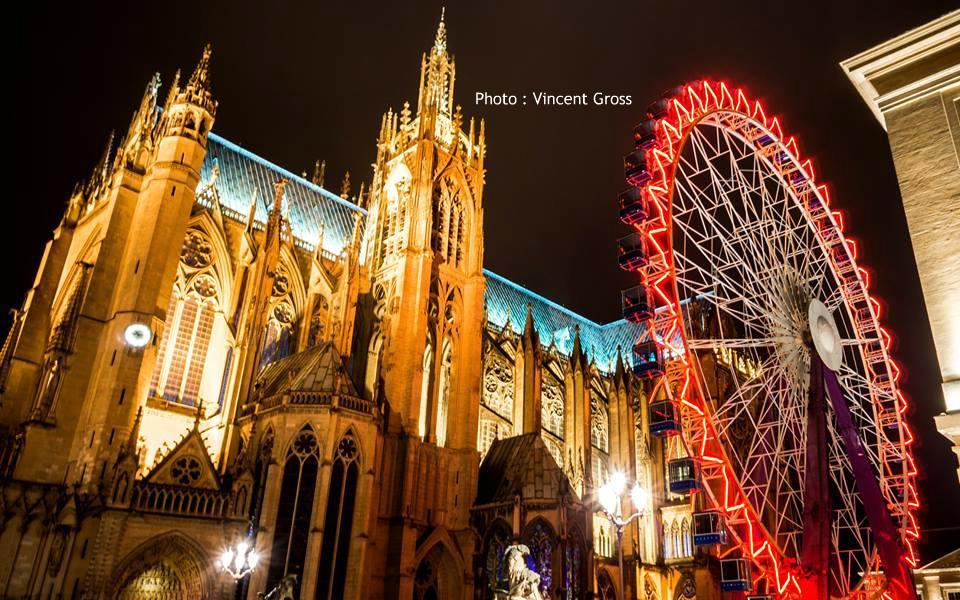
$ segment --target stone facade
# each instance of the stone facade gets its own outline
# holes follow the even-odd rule
[[[955,299],[960,292],[960,263],[956,258],[960,251],[960,11],[955,11],[881,44],[843,62],[843,67],[887,132],[893,157],[930,325],[940,366],[946,413],[936,418],[938,428],[954,445],[954,450],[960,458],[960,328]]]
[[[599,326],[483,268],[483,203],[486,124],[465,119],[454,100],[455,67],[442,20],[433,47],[422,57],[418,103],[383,115],[371,182],[352,195],[348,178],[337,195],[325,189],[322,167],[309,179],[294,175],[212,133],[217,106],[211,90],[209,48],[185,84],[176,79],[162,98],[159,77],[151,79],[125,136],[107,149],[88,181],[76,187],[0,354],[0,459],[3,518],[0,534],[0,596],[14,598],[254,598],[288,574],[297,574],[300,598],[491,598],[496,549],[520,539],[535,549],[550,598],[621,597],[614,533],[595,509],[592,492],[616,469],[653,492],[645,517],[629,527],[623,540],[629,598],[718,598],[714,559],[691,545],[689,501],[666,492],[664,461],[682,451],[676,440],[648,436],[647,391],[618,353],[636,340],[636,326],[623,321]],[[225,546],[250,537],[262,559],[250,577],[237,584],[215,564]]]

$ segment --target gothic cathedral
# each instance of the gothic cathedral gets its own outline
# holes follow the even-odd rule
[[[383,115],[370,184],[328,192],[321,167],[310,178],[289,172],[213,133],[218,104],[211,87],[210,48],[185,82],[176,77],[164,95],[157,75],[150,80],[123,138],[111,141],[88,179],[75,187],[0,352],[0,596],[7,598],[249,599],[291,580],[300,599],[491,599],[501,584],[504,548],[526,543],[545,598],[718,599],[714,563],[692,545],[690,503],[668,491],[665,462],[683,452],[674,441],[649,436],[647,391],[628,366],[637,326],[622,320],[600,325],[484,268],[483,199],[487,142],[484,122],[465,118],[455,100],[455,67],[442,18],[432,47],[422,58],[417,103]],[[593,491],[615,470],[651,489],[648,511],[622,537],[625,589],[621,589],[616,534],[597,508]],[[251,574],[235,580],[216,564],[222,550],[248,539],[261,559]]]

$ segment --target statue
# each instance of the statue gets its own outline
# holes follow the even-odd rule
[[[516,544],[507,547],[504,553],[507,590],[498,591],[497,600],[544,600],[540,590],[540,575],[527,567],[525,557],[531,553],[527,545]]]
[[[276,587],[266,594],[262,592],[257,594],[258,600],[295,600],[297,574],[291,574],[283,577]]]

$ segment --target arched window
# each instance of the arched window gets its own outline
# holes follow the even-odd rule
[[[690,520],[684,519],[682,526],[681,532],[683,548],[683,557],[693,557],[691,532],[690,529]]]
[[[681,527],[679,522],[675,521],[672,528],[672,542],[674,549],[675,558],[683,558],[683,548],[681,536]]]
[[[410,174],[404,165],[398,165],[389,174],[384,189],[386,197],[386,201],[380,227],[380,264],[388,262],[399,255],[399,251],[405,246],[405,239],[407,215],[407,206],[410,194]]]
[[[582,596],[584,571],[583,567],[584,555],[584,546],[583,537],[578,528],[574,527],[569,530],[566,542],[566,556],[564,578],[564,587],[566,591],[566,600],[579,600]]]
[[[266,325],[263,347],[260,363],[261,368],[290,354],[292,348],[293,328],[295,313],[291,303],[282,301],[276,304]]]
[[[526,543],[530,551],[534,569],[540,576],[540,590],[544,597],[552,597],[555,538],[552,529],[542,520],[538,520],[527,530]]]
[[[452,373],[452,343],[448,337],[444,343],[441,358],[439,378],[436,436],[437,446],[445,446],[447,435],[447,425],[449,410],[449,402]]]
[[[511,534],[508,528],[502,520],[497,520],[488,532],[486,542],[486,549],[484,553],[484,565],[487,582],[487,593],[483,598],[494,598],[498,587],[507,587],[505,583],[507,578],[504,556],[505,549],[509,546]]]
[[[664,559],[667,560],[674,558],[674,553],[672,533],[672,522],[664,522],[663,527],[663,535]]]
[[[594,447],[605,453],[608,453],[608,432],[609,428],[608,419],[608,414],[605,402],[596,396],[591,396],[591,442]]]
[[[463,262],[464,209],[456,181],[450,177],[444,177],[435,187],[434,192],[435,196],[434,203],[432,241],[432,247],[436,256],[446,262],[459,267]]]
[[[427,426],[429,421],[430,405],[430,391],[432,387],[433,371],[433,347],[428,339],[424,354],[422,366],[421,394],[418,419],[418,433],[421,438],[425,438],[427,434]]]
[[[368,351],[364,382],[364,393],[367,399],[372,400],[376,397],[380,374],[380,367],[382,359],[383,347],[383,339],[377,330],[371,340]]]
[[[456,239],[457,241],[455,255],[455,263],[457,267],[461,267],[463,260],[463,252],[464,242],[463,238],[464,234],[464,219],[462,207],[461,208],[458,204],[457,217]]]
[[[358,444],[352,433],[348,432],[340,440],[333,460],[320,554],[316,596],[317,600],[332,600],[343,598],[345,587],[358,482],[360,457]]]
[[[260,522],[262,507],[267,481],[267,473],[272,457],[274,441],[274,434],[272,429],[268,429],[261,438],[254,467],[252,493],[249,513],[251,534]]]
[[[429,560],[426,557],[418,566],[415,574],[414,585],[414,600],[440,600],[437,572],[437,567]]]
[[[162,336],[151,381],[151,395],[183,405],[193,406],[197,403],[218,304],[217,285],[211,276],[204,274],[191,279],[185,292],[176,290],[171,296],[167,311],[167,323]]]
[[[613,581],[606,569],[600,569],[597,576],[598,596],[599,600],[616,600],[617,594]]]
[[[481,392],[481,402],[487,408],[503,419],[512,424],[514,408],[514,374],[513,365],[506,355],[487,340],[484,345],[483,376],[483,382]]]
[[[296,435],[287,453],[283,471],[279,504],[277,510],[267,578],[267,589],[272,589],[285,575],[296,574],[298,581],[302,581],[303,570],[319,463],[318,441],[312,428],[307,424]]]

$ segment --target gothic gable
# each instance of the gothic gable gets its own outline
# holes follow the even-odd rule
[[[220,483],[216,468],[211,459],[208,451],[198,429],[195,427],[144,477],[147,482],[153,483],[220,490]]]

